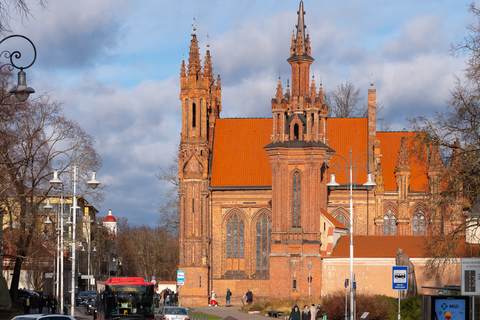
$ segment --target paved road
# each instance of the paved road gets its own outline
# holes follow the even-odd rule
[[[223,318],[230,317],[240,320],[261,320],[266,318],[263,314],[256,314],[254,313],[250,314],[245,312],[240,309],[240,306],[234,306],[228,307],[219,305],[218,307],[199,306],[189,307],[190,310],[194,312],[199,312],[212,315],[218,316]],[[93,315],[85,315],[84,312],[83,306],[81,307],[75,307],[75,317],[79,320],[93,320]],[[186,307],[185,305],[181,307]]]

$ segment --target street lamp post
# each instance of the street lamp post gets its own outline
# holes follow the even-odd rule
[[[75,274],[76,266],[76,223],[77,201],[76,197],[77,179],[77,162],[78,160],[75,155],[74,159],[73,170],[73,196],[72,203],[73,201],[72,214],[72,231],[71,254],[72,266],[71,289],[71,315],[74,315],[75,299],[76,278]],[[95,189],[100,183],[96,178],[96,172],[93,172],[91,180],[88,181],[87,184],[90,188]],[[53,183],[58,183],[58,185],[63,185],[63,182],[59,179],[58,175],[58,171],[54,171],[54,178],[49,182],[53,185],[52,181],[56,181]]]
[[[34,54],[32,62],[25,66],[20,66],[15,63],[15,60],[21,59],[21,52],[17,50],[11,52],[6,50],[2,51],[0,55],[10,60],[10,63],[5,64],[0,67],[0,71],[3,67],[7,67],[10,70],[19,69],[18,78],[18,84],[9,90],[9,93],[13,93],[20,102],[23,102],[27,100],[30,94],[35,92],[34,89],[26,85],[26,73],[22,70],[27,69],[33,65],[36,59],[36,48],[32,41],[23,35],[11,35],[0,40],[0,45],[8,39],[17,38],[21,38],[27,40],[32,45]],[[0,303],[0,307],[11,308],[11,302],[6,281],[3,275],[3,231],[0,227],[0,295],[7,297]],[[3,221],[3,214],[0,214],[0,221]]]
[[[353,257],[353,186],[355,182],[353,178],[356,169],[357,161],[364,156],[369,157],[376,161],[374,156],[368,153],[362,154],[353,161],[352,150],[350,148],[350,157],[349,162],[346,158],[339,154],[333,154],[326,160],[329,161],[334,156],[338,156],[344,160],[346,165],[345,169],[349,169],[349,175],[345,172],[347,183],[350,193],[349,201],[350,201],[350,251],[350,320],[355,320],[354,307],[354,297],[353,290],[354,286]],[[371,191],[376,184],[372,180],[372,173],[376,169],[370,170],[368,161],[360,167],[367,173],[367,182],[363,184],[367,191]],[[331,181],[327,185],[328,188],[333,191],[340,186],[335,180],[335,173],[339,171],[340,167],[339,163],[332,163],[332,167],[337,168],[334,170],[330,170],[327,166],[327,171],[331,173]]]
[[[10,89],[8,93],[13,93],[20,102],[23,102],[27,100],[30,94],[36,91],[32,88],[27,86],[26,81],[26,74],[23,70],[27,69],[33,65],[36,60],[36,48],[32,41],[28,38],[22,35],[11,35],[6,37],[0,41],[0,44],[9,39],[16,38],[21,38],[26,40],[32,45],[34,55],[31,63],[25,66],[16,65],[15,61],[20,59],[22,55],[18,50],[11,52],[6,50],[0,53],[0,55],[10,60],[10,63],[2,66],[8,66],[10,70],[16,69],[20,70],[18,73],[18,81],[17,85]]]

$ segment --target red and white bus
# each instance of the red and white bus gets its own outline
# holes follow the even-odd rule
[[[127,318],[130,319],[135,318],[149,320],[153,320],[155,311],[154,304],[154,284],[145,280],[140,277],[113,277],[104,282],[99,281],[97,284],[97,312],[93,319],[100,320],[119,320]]]

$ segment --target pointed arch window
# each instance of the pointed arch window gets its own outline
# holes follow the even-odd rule
[[[384,227],[383,234],[386,235],[395,235],[396,233],[396,218],[393,212],[392,212],[390,208],[385,214],[384,217]]]
[[[299,138],[299,126],[298,124],[294,124],[294,140],[298,140]]]
[[[194,103],[192,103],[192,128],[195,128],[196,126],[196,104]]]
[[[239,214],[235,214],[227,221],[227,258],[244,258],[244,223],[242,219],[237,215]]]
[[[412,234],[415,235],[425,235],[426,231],[426,221],[425,216],[422,211],[417,211],[414,215],[412,219]]]
[[[292,183],[293,181],[292,190],[292,227],[300,227],[301,225],[301,176],[299,172],[298,171],[293,174]]]
[[[256,261],[255,259],[256,267],[256,272],[266,273],[268,271],[268,267],[270,250],[270,237],[272,225],[271,220],[267,214],[263,213],[257,221],[256,226]]]
[[[338,221],[347,227],[347,234],[350,234],[350,222],[349,218],[348,218],[342,214],[338,214],[336,218]]]

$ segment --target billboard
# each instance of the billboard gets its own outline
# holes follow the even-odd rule
[[[431,296],[432,319],[444,319],[447,312],[449,313],[452,320],[470,320],[470,296]]]

